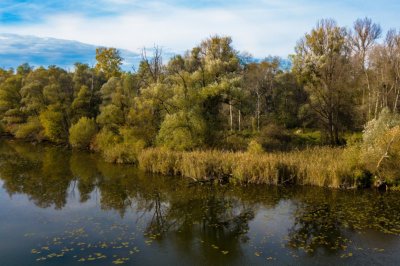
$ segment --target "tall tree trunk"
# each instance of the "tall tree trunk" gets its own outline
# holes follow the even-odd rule
[[[240,132],[241,130],[241,111],[239,108],[238,115],[238,128]]]
[[[260,131],[260,94],[261,93],[257,92],[257,131]]]
[[[368,121],[370,120],[371,116],[371,93],[369,77],[367,70],[365,66],[365,55],[363,55],[363,63],[362,67],[366,80],[367,89],[368,97],[368,112],[367,117]],[[364,94],[365,88],[363,88],[363,103],[364,101]]]
[[[229,104],[230,112],[230,130],[233,131],[233,117],[232,108],[232,104],[230,100]]]
[[[378,90],[377,90],[376,94],[375,109],[374,114],[374,118],[377,119],[378,114],[378,110],[379,104],[380,94]]]
[[[399,99],[400,89],[396,88],[396,97],[395,102],[393,108],[393,109],[394,114],[397,110],[398,101]]]
[[[329,141],[331,146],[334,146],[335,145],[334,136],[334,129],[333,120],[333,116],[332,112],[330,112],[328,120],[328,124],[329,130],[328,129],[329,135]]]

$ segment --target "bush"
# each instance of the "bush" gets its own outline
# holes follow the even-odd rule
[[[363,134],[361,132],[357,132],[357,133],[346,134],[345,137],[346,145],[350,146],[355,145],[362,143],[363,139]]]
[[[317,146],[322,144],[322,139],[321,132],[319,131],[305,131],[301,129],[297,129],[292,136],[292,144],[296,146],[297,147],[302,147]]]
[[[49,107],[49,108],[42,112],[39,117],[42,126],[43,126],[44,130],[44,134],[47,139],[53,142],[58,143],[63,143],[67,141],[67,130],[65,126],[64,114],[52,107]]]
[[[276,150],[280,150],[287,149],[289,144],[291,141],[291,136],[287,130],[283,127],[275,124],[270,124],[267,126],[262,128],[257,139],[258,142],[262,145],[263,149],[267,151]]]
[[[221,134],[220,133],[221,137],[216,139],[220,140],[215,143],[215,148],[222,150],[237,151],[246,151],[248,147],[249,143],[249,142],[253,136],[253,132],[244,130],[243,131],[237,132],[232,132],[226,133],[225,137]]]
[[[366,125],[363,135],[362,154],[362,159],[365,164],[367,169],[378,177],[380,181],[385,181],[391,184],[399,184],[400,180],[400,168],[399,164],[400,160],[400,116],[396,114],[392,114],[389,110],[384,109],[381,113],[378,118],[371,121]]]
[[[359,169],[355,170],[353,176],[357,187],[360,188],[367,188],[371,187],[373,179],[373,177],[372,173],[366,170],[362,170]]]
[[[247,151],[251,154],[260,154],[264,152],[264,151],[261,144],[259,143],[255,140],[251,140],[249,144],[248,145]]]
[[[143,149],[145,146],[145,142],[142,140],[138,140],[138,141],[118,143],[109,147],[103,151],[103,155],[104,159],[108,162],[115,163],[137,163],[137,159],[138,155]]]
[[[118,134],[111,131],[107,129],[102,129],[96,136],[92,148],[100,152],[104,158],[107,162],[118,163],[136,163],[138,155],[142,150],[145,146],[145,141],[136,138],[134,132],[127,128],[121,128]]]
[[[30,117],[26,123],[18,125],[14,134],[16,138],[21,139],[31,140],[35,140],[39,141],[43,139],[42,133],[43,129],[42,125],[37,117]]]
[[[112,131],[106,128],[102,128],[99,133],[97,133],[92,144],[91,149],[95,150],[96,151],[101,152],[114,144],[118,143],[121,141],[121,137],[117,134],[116,134]]]
[[[83,117],[79,119],[77,123],[71,126],[69,130],[69,141],[72,147],[84,149],[89,148],[91,142],[97,131],[97,127],[95,122],[94,119],[90,119],[86,117]]]

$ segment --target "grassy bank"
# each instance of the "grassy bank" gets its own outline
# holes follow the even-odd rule
[[[178,175],[199,181],[217,179],[224,180],[228,179],[233,183],[250,183],[280,185],[294,184],[299,185],[310,185],[335,188],[360,186],[362,172],[355,161],[351,159],[356,151],[340,148],[319,147],[300,151],[255,154],[242,152],[205,151],[177,152],[155,148],[143,150],[138,158],[140,167],[148,172],[169,175]]]

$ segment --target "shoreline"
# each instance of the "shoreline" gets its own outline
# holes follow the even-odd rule
[[[136,163],[118,162],[108,162],[114,164],[133,165],[148,173],[169,176],[178,176],[190,179],[195,183],[211,183],[215,181],[221,183],[228,183],[236,185],[255,184],[260,184],[280,186],[312,186],[336,189],[360,189],[374,187],[373,177],[371,173],[359,166],[355,165],[349,159],[350,148],[346,147],[333,148],[329,147],[313,147],[302,150],[279,152],[261,153],[235,152],[215,150],[191,151],[173,151],[163,148],[146,148],[137,154]],[[99,155],[106,163],[107,161],[98,150],[81,150],[59,145],[49,142],[31,142],[26,140],[16,139],[10,136],[1,136],[2,140],[13,142],[21,142],[36,145],[50,146],[75,151],[87,152]]]

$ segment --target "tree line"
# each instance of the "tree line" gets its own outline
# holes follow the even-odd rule
[[[16,69],[0,69],[0,130],[17,138],[32,141],[48,141],[80,148],[89,148],[100,151],[109,161],[135,162],[136,152],[145,147],[160,146],[175,150],[214,149],[245,150],[252,139],[265,150],[284,147],[291,143],[301,143],[302,131],[321,131],[320,144],[339,145],[346,144],[345,133],[362,131],[367,122],[377,118],[383,109],[395,113],[399,113],[400,77],[400,31],[392,29],[384,34],[380,26],[369,19],[356,19],[351,29],[339,26],[333,19],[322,20],[296,44],[295,54],[291,55],[291,69],[282,68],[282,59],[278,57],[268,57],[262,60],[256,60],[246,53],[235,50],[230,37],[216,36],[208,38],[182,55],[176,55],[165,63],[162,57],[162,49],[155,47],[149,56],[143,49],[142,58],[137,71],[122,71],[121,66],[123,59],[116,48],[97,48],[96,53],[97,64],[93,67],[77,62],[72,73],[56,66],[34,68],[24,63]]]

